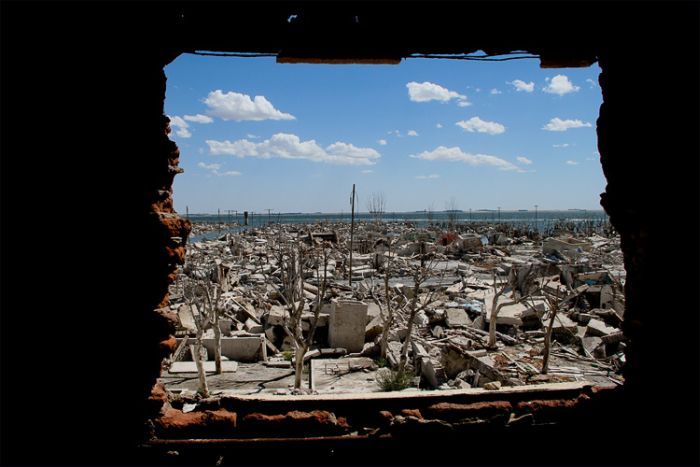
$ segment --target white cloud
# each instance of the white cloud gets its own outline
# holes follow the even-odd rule
[[[589,83],[591,88],[596,88],[598,87],[598,83],[593,80],[594,79],[589,78],[585,81]]]
[[[213,119],[209,116],[200,114],[195,114],[197,115],[184,115],[184,120],[197,123],[204,124],[212,123]]]
[[[521,92],[521,91],[525,92],[530,93],[534,91],[534,82],[530,81],[532,82],[527,83],[519,79],[516,79],[510,82],[506,82],[506,84],[510,84],[513,85],[516,90],[516,91]]]
[[[199,162],[197,165],[202,168],[207,169],[205,170],[215,171],[220,169],[221,168],[221,164],[214,163],[208,164],[207,164],[203,162]]]
[[[570,144],[568,143],[565,143],[561,144],[553,144],[552,146],[555,148],[565,148],[570,146]]]
[[[191,138],[191,133],[188,128],[189,128],[189,124],[185,120],[178,116],[169,116],[170,122],[170,126],[176,128],[175,134],[182,138]]]
[[[441,123],[437,123],[436,126],[436,128],[441,129],[439,128],[443,128],[443,125]]]
[[[529,159],[523,156],[519,156],[515,158],[517,159],[516,160],[522,164],[529,165],[533,163],[532,160]]]
[[[461,107],[467,107],[472,105],[472,103],[468,101],[466,97],[462,98],[461,97],[458,101],[458,106]]]
[[[387,132],[387,134],[396,136],[397,137],[402,137],[402,135],[399,130],[394,130]]]
[[[431,174],[429,175],[421,175],[414,177],[417,179],[437,179],[441,177],[437,174]]]
[[[384,139],[380,139],[379,141],[378,139],[378,144],[384,146],[388,144],[386,140]]]
[[[550,83],[542,89],[545,92],[560,95],[564,95],[572,92],[576,92],[581,88],[577,86],[574,86],[567,76],[563,75],[556,75],[553,79],[545,78]]]
[[[418,133],[414,130],[410,130],[407,132],[407,136],[418,136]]]
[[[361,173],[366,174],[370,174],[374,172],[373,170],[369,169],[364,169],[366,170],[362,170]]]
[[[198,166],[207,170],[212,174],[218,176],[237,176],[241,175],[241,172],[233,171],[219,172],[220,167],[221,169],[221,164],[215,163],[207,164],[203,162],[198,162]]]
[[[309,160],[315,162],[322,162],[340,165],[374,165],[377,159],[381,157],[377,151],[371,148],[360,148],[348,143],[338,142],[329,145],[325,149],[318,145],[315,140],[301,141],[299,137],[293,134],[277,133],[267,140],[257,143],[244,139],[232,142],[227,141],[206,140],[212,155],[232,155],[240,158],[247,157],[255,157],[265,159],[276,158]]]
[[[469,165],[476,166],[483,166],[481,165],[491,166],[506,171],[522,171],[522,169],[507,161],[498,157],[490,155],[465,153],[458,147],[454,147],[448,148],[444,146],[440,146],[432,151],[425,151],[417,155],[410,155],[409,157],[425,160],[434,161],[448,161],[463,162]]]
[[[226,120],[233,120],[237,121],[248,120],[256,121],[267,120],[295,120],[293,115],[279,111],[263,96],[256,96],[252,100],[249,95],[232,92],[223,93],[220,89],[209,93],[207,97],[203,102],[209,107],[208,114]]]
[[[459,126],[465,130],[471,132],[485,133],[493,135],[500,134],[505,132],[505,126],[499,123],[486,121],[482,120],[478,117],[472,117],[470,120],[456,122],[456,125]]]
[[[413,81],[406,84],[408,91],[410,100],[414,102],[426,102],[436,100],[446,102],[454,98],[466,100],[466,96],[460,94],[449,90],[437,84],[429,82],[418,83]]]
[[[490,90],[490,94],[492,95],[495,95],[502,94],[502,92],[496,88],[494,88]]]
[[[571,165],[578,165],[578,162],[573,160],[568,160],[567,159],[566,164]]]
[[[563,120],[557,117],[550,120],[542,129],[549,131],[556,131],[561,132],[570,129],[574,128],[591,127],[591,124],[577,119],[569,119]]]
[[[259,136],[252,134],[249,133],[245,136],[249,139],[258,139],[259,137]]]

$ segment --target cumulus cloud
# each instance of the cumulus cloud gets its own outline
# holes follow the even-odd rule
[[[458,101],[458,106],[461,107],[467,107],[472,105],[472,103],[468,101],[466,97],[462,98],[461,97]]]
[[[534,86],[536,85],[532,81],[528,83],[524,82],[524,80],[516,79],[510,82],[506,82],[506,84],[510,84],[519,92],[525,92],[530,93],[534,91]]]
[[[189,124],[182,118],[178,116],[169,116],[170,122],[170,126],[175,128],[175,134],[182,138],[189,138],[192,136],[189,130]]]
[[[465,153],[458,147],[454,147],[448,148],[444,146],[440,146],[431,151],[425,151],[415,155],[411,155],[408,157],[431,161],[442,161],[463,162],[469,165],[476,166],[489,166],[494,167],[500,170],[509,171],[523,171],[515,165],[501,158],[491,155]]]
[[[490,94],[492,95],[495,95],[502,94],[502,92],[496,88],[494,88],[490,90]]]
[[[437,179],[441,177],[437,174],[431,174],[429,175],[419,175],[414,178],[418,179]]]
[[[374,172],[373,170],[369,169],[364,169],[366,170],[362,170],[361,173],[366,174],[370,174]]]
[[[565,148],[570,146],[570,144],[568,143],[565,143],[561,144],[553,144],[552,146],[555,148]]]
[[[391,130],[393,131],[388,131],[387,134],[392,135],[398,137],[402,137],[402,135],[400,131],[398,130]]]
[[[517,159],[516,160],[522,164],[529,165],[533,163],[532,160],[529,159],[523,156],[519,156],[515,158]]]
[[[598,87],[598,83],[592,79],[590,78],[589,78],[585,81],[589,83],[591,88],[596,88]]]
[[[384,139],[380,139],[379,141],[378,139],[378,144],[383,146],[388,144],[386,140]]]
[[[567,159],[566,164],[571,165],[578,165],[578,162],[573,160],[568,160]]]
[[[542,129],[549,131],[555,131],[559,132],[566,131],[573,128],[591,127],[591,124],[577,119],[568,119],[564,120],[557,117],[550,120]]]
[[[231,142],[227,141],[206,140],[212,155],[232,155],[240,158],[249,157],[255,157],[264,159],[277,158],[303,160],[341,165],[374,165],[377,159],[381,157],[377,151],[371,148],[360,148],[348,143],[338,142],[329,145],[325,149],[318,145],[315,140],[301,141],[299,137],[293,134],[277,133],[267,140],[257,143],[244,139]]]
[[[419,83],[413,81],[406,84],[408,89],[409,99],[414,102],[426,102],[434,100],[446,102],[452,99],[457,99],[466,101],[466,96],[460,94],[449,90],[435,83],[427,82]]]
[[[195,114],[197,115],[184,115],[184,120],[197,123],[204,124],[212,123],[213,119],[209,116],[200,114]]]
[[[492,135],[500,134],[505,132],[505,126],[499,123],[495,122],[484,121],[478,117],[472,117],[470,120],[456,122],[456,125],[459,126],[465,130],[471,132],[486,133]]]
[[[410,130],[407,132],[407,136],[418,136],[418,133],[414,130]]]
[[[220,90],[216,90],[209,93],[207,97],[203,102],[209,107],[208,114],[226,120],[233,120],[237,121],[248,120],[256,121],[267,120],[295,120],[294,116],[288,113],[284,113],[278,110],[263,96],[255,96],[252,100],[249,95],[233,92],[224,93]]]
[[[563,75],[557,75],[550,80],[549,78],[546,78],[549,84],[543,88],[543,92],[550,93],[560,95],[564,95],[569,93],[576,92],[581,88],[577,86],[574,86],[567,76]]]
[[[441,129],[439,128],[443,128],[443,125],[441,123],[437,123],[436,126],[436,128]]]

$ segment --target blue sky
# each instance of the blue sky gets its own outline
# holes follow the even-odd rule
[[[373,192],[383,192],[387,211],[443,210],[453,197],[458,209],[535,209],[600,209],[599,196],[605,185],[596,145],[595,123],[602,99],[597,81],[600,70],[597,65],[588,68],[540,69],[538,59],[489,62],[408,58],[399,65],[330,65],[276,64],[273,57],[241,58],[183,55],[167,67],[166,114],[171,117],[172,137],[181,150],[180,166],[186,171],[174,179],[175,208],[179,212],[214,212],[218,209],[261,212],[269,208],[274,212],[348,212],[352,184],[356,183],[359,210],[366,211],[366,200]]]

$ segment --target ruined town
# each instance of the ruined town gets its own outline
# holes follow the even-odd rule
[[[158,386],[171,406],[187,414],[219,397],[255,395],[283,396],[389,392],[448,391],[496,391],[509,387],[584,381],[600,386],[621,386],[625,343],[620,327],[624,313],[624,270],[618,235],[607,225],[593,226],[561,222],[544,233],[503,223],[433,223],[420,227],[410,222],[375,221],[304,224],[267,224],[254,228],[224,224],[194,223],[191,235],[197,241],[187,241],[186,258],[170,288],[169,312],[178,315],[177,350],[164,362]],[[200,235],[215,230],[215,237]]]

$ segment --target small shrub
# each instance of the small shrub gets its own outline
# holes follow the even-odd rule
[[[405,371],[383,370],[385,371],[379,371],[377,377],[377,381],[383,391],[399,391],[411,387],[412,385],[413,376]]]
[[[380,357],[375,360],[377,367],[382,368],[388,367],[389,365],[388,361],[384,358],[382,357]]]
[[[283,351],[282,354],[284,359],[291,362],[293,360],[294,356],[294,352],[292,351]]]

